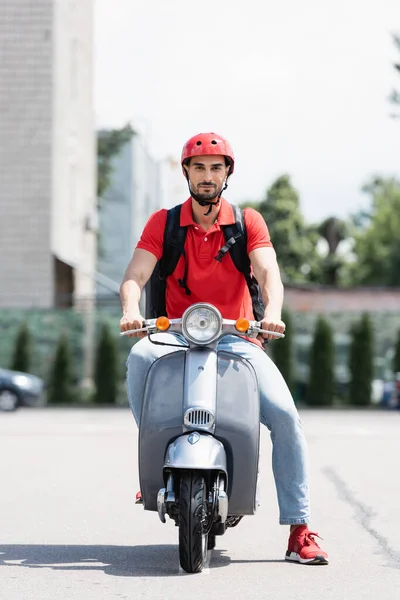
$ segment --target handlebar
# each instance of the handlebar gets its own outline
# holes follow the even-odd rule
[[[260,327],[260,323],[256,321],[249,321],[249,328],[245,331],[238,330],[235,326],[237,321],[222,319],[222,332],[245,336],[255,338],[260,334],[267,334],[272,335],[277,338],[284,338],[285,334],[263,329]],[[180,332],[181,330],[180,326],[182,322],[182,319],[173,319],[169,320],[169,326],[165,329],[159,329],[156,323],[158,319],[148,319],[144,321],[145,325],[144,327],[120,332],[120,336],[125,336],[142,332],[155,333],[167,332],[168,331]]]

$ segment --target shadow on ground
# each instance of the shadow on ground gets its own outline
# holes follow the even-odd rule
[[[172,545],[122,546],[100,545],[0,545],[0,567],[43,568],[77,571],[101,570],[108,575],[120,577],[158,577],[175,576],[179,574],[178,546]],[[211,552],[210,569],[224,567],[231,564],[285,562],[281,560],[231,560],[224,550],[216,549]]]

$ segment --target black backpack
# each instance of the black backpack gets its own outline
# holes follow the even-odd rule
[[[181,254],[184,258],[185,266],[183,278],[178,280],[179,284],[187,295],[191,294],[187,284],[187,275],[188,263],[184,248],[187,232],[187,227],[180,226],[181,204],[168,210],[164,239],[164,250],[163,255],[156,265],[151,277],[145,287],[146,299],[145,318],[155,318],[159,316],[167,316],[166,309],[166,278],[174,272]],[[225,244],[219,251],[215,259],[221,263],[228,250],[235,267],[244,275],[251,296],[254,316],[255,320],[261,321],[264,315],[264,307],[258,282],[250,270],[251,263],[247,253],[247,240],[246,227],[241,209],[231,204],[234,211],[236,221],[234,224],[221,226],[225,239]]]

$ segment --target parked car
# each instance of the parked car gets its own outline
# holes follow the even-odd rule
[[[44,381],[38,377],[31,374],[0,368],[0,411],[12,411],[21,406],[42,406],[46,404],[45,389]]]

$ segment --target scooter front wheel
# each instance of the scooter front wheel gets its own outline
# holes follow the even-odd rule
[[[204,533],[207,515],[207,491],[204,477],[200,472],[194,471],[184,471],[181,476],[180,483],[179,506],[179,549],[180,563],[183,570],[189,573],[196,573],[201,572],[207,559],[208,541],[208,534]]]

